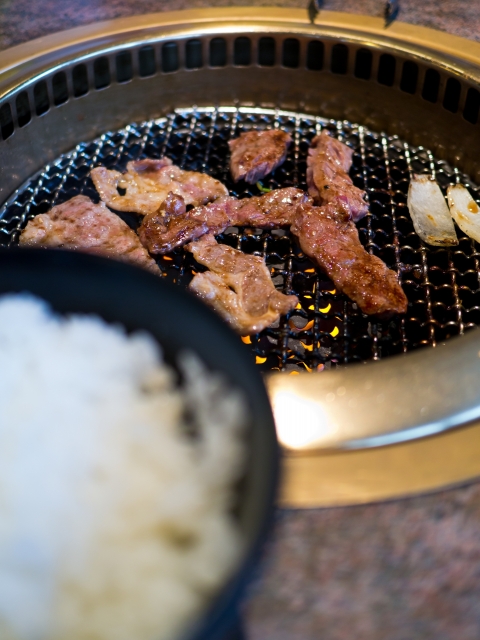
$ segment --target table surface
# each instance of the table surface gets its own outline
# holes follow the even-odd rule
[[[287,509],[278,513],[274,538],[267,552],[261,576],[253,586],[245,608],[248,637],[253,640],[478,640],[480,636],[480,482],[466,487],[387,503],[362,506],[296,511]],[[238,0],[230,4],[224,0],[70,0],[0,0],[0,48],[6,48],[49,33],[102,20],[142,13],[213,6],[240,5],[305,7],[304,0]],[[480,0],[401,0],[399,20],[438,29],[480,41]],[[324,9],[382,16],[383,2],[376,0],[325,0]]]

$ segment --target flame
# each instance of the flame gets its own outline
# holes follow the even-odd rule
[[[299,372],[297,371],[292,370],[294,371],[289,372],[289,375],[299,375]]]
[[[266,362],[267,358],[265,357],[256,356],[256,364],[262,364]]]
[[[329,304],[324,308],[320,308],[319,311],[323,313],[328,313],[331,309],[331,304]]]
[[[167,261],[171,261],[174,259],[172,258],[164,255],[163,258],[163,259]]]
[[[339,329],[338,327],[334,327],[333,331],[331,333],[330,331],[330,335],[333,337],[336,337],[339,333]]]
[[[314,310],[315,306],[314,308],[314,305],[312,305],[307,308],[310,310]]]
[[[309,321],[304,327],[296,327],[293,323],[292,319],[290,319],[289,322],[290,329],[297,332],[304,331],[308,330],[312,328],[314,323],[314,320]]]
[[[308,273],[315,273],[315,269],[311,268],[312,269],[307,269],[303,272]]]
[[[313,344],[311,345],[309,345],[300,341],[300,344],[302,344],[304,348],[308,351],[312,351],[313,349]]]
[[[300,362],[299,364],[303,365],[308,372],[312,372],[312,369],[305,364],[304,362]]]
[[[336,294],[336,289],[332,289],[334,290],[327,291],[327,293],[334,294]]]
[[[296,307],[295,305],[295,309],[302,309],[302,307],[300,303],[297,303]]]
[[[252,344],[250,336],[241,336],[241,339],[244,344]]]

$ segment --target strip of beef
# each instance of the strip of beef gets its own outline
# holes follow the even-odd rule
[[[297,210],[297,216],[290,230],[298,237],[300,245],[304,253],[317,263],[333,282],[338,291],[342,292],[355,302],[364,313],[387,318],[395,314],[404,314],[407,309],[407,299],[398,281],[397,274],[388,268],[379,258],[368,253],[360,242],[356,226],[349,218],[348,209],[334,202],[321,207],[315,207],[308,204],[300,205]]]
[[[138,230],[141,243],[153,254],[162,254],[167,253],[178,247],[207,233],[220,234],[229,226],[249,226],[268,229],[289,226],[293,221],[298,204],[309,201],[309,197],[303,191],[293,188],[286,188],[271,191],[267,194],[239,200],[232,197],[221,198],[210,204],[187,211],[185,205],[172,205],[173,200],[166,200],[160,211],[145,216]]]
[[[215,200],[220,197],[228,195],[228,191],[222,183],[206,174],[197,172],[185,171],[174,165],[170,159],[166,158],[156,159],[150,159],[128,162],[126,174],[113,170],[108,170],[104,167],[97,167],[92,170],[90,175],[101,198],[108,206],[118,211],[131,212],[143,215],[157,211],[167,196],[171,192],[182,197],[187,205],[199,206]],[[120,195],[119,189],[125,191],[124,195]]]
[[[196,274],[189,287],[210,305],[237,331],[242,335],[255,334],[274,323],[282,315],[287,313],[297,305],[299,299],[293,295],[285,295],[275,289],[268,270],[263,259],[257,256],[249,255],[227,246],[218,244],[212,235],[208,234],[186,246],[200,264],[208,267],[210,271]]]
[[[230,224],[234,226],[247,226],[265,229],[271,229],[291,225],[295,217],[295,213],[298,205],[310,201],[309,196],[301,190],[291,187],[273,190],[264,195],[238,200],[235,208],[230,218]]]
[[[210,232],[216,234],[223,232],[230,224],[230,219],[227,212],[232,202],[238,202],[235,198],[228,197],[222,198],[208,205],[192,209],[188,212],[182,198],[170,193],[159,211],[145,216],[137,231],[141,242],[151,254],[155,255],[168,253],[192,240]]]
[[[354,186],[348,172],[351,166],[353,151],[347,146],[329,135],[324,131],[312,140],[307,161],[307,181],[309,192],[317,205],[323,205],[337,201],[341,201],[355,223],[367,214],[368,206],[364,199],[365,192]]]
[[[109,210],[103,203],[95,204],[87,197],[79,195],[62,204],[55,206],[47,213],[38,215],[31,220],[21,234],[19,242],[21,246],[52,248],[61,248],[81,251],[120,260],[140,266],[157,275],[161,273],[157,265],[140,242],[133,230],[120,218]]]
[[[278,129],[271,129],[263,131],[252,130],[241,134],[239,138],[229,141],[229,145],[231,153],[230,168],[232,176],[236,182],[243,179],[248,183],[253,184],[271,172],[285,161],[288,148],[292,141],[289,134]]]

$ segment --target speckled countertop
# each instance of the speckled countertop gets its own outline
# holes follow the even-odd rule
[[[251,596],[245,607],[248,637],[253,640],[480,640],[480,482],[464,488],[382,504],[297,511],[285,510],[278,513],[274,539],[267,555],[261,578],[251,589]],[[305,7],[305,0],[238,0],[230,4],[223,0],[33,0],[0,0],[0,49],[53,32],[102,20],[142,13],[233,4],[241,5]],[[480,0],[401,0],[400,20],[442,30],[480,41]],[[377,0],[325,0],[324,9],[381,16],[384,2]]]

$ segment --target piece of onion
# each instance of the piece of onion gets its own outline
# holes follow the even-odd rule
[[[461,230],[471,238],[480,243],[480,208],[474,200],[467,189],[463,185],[457,184],[448,188],[447,193],[447,197],[451,215]]]
[[[444,197],[437,182],[426,175],[414,175],[410,183],[407,203],[416,233],[428,244],[438,246],[448,246],[457,245],[458,241],[451,215]]]

